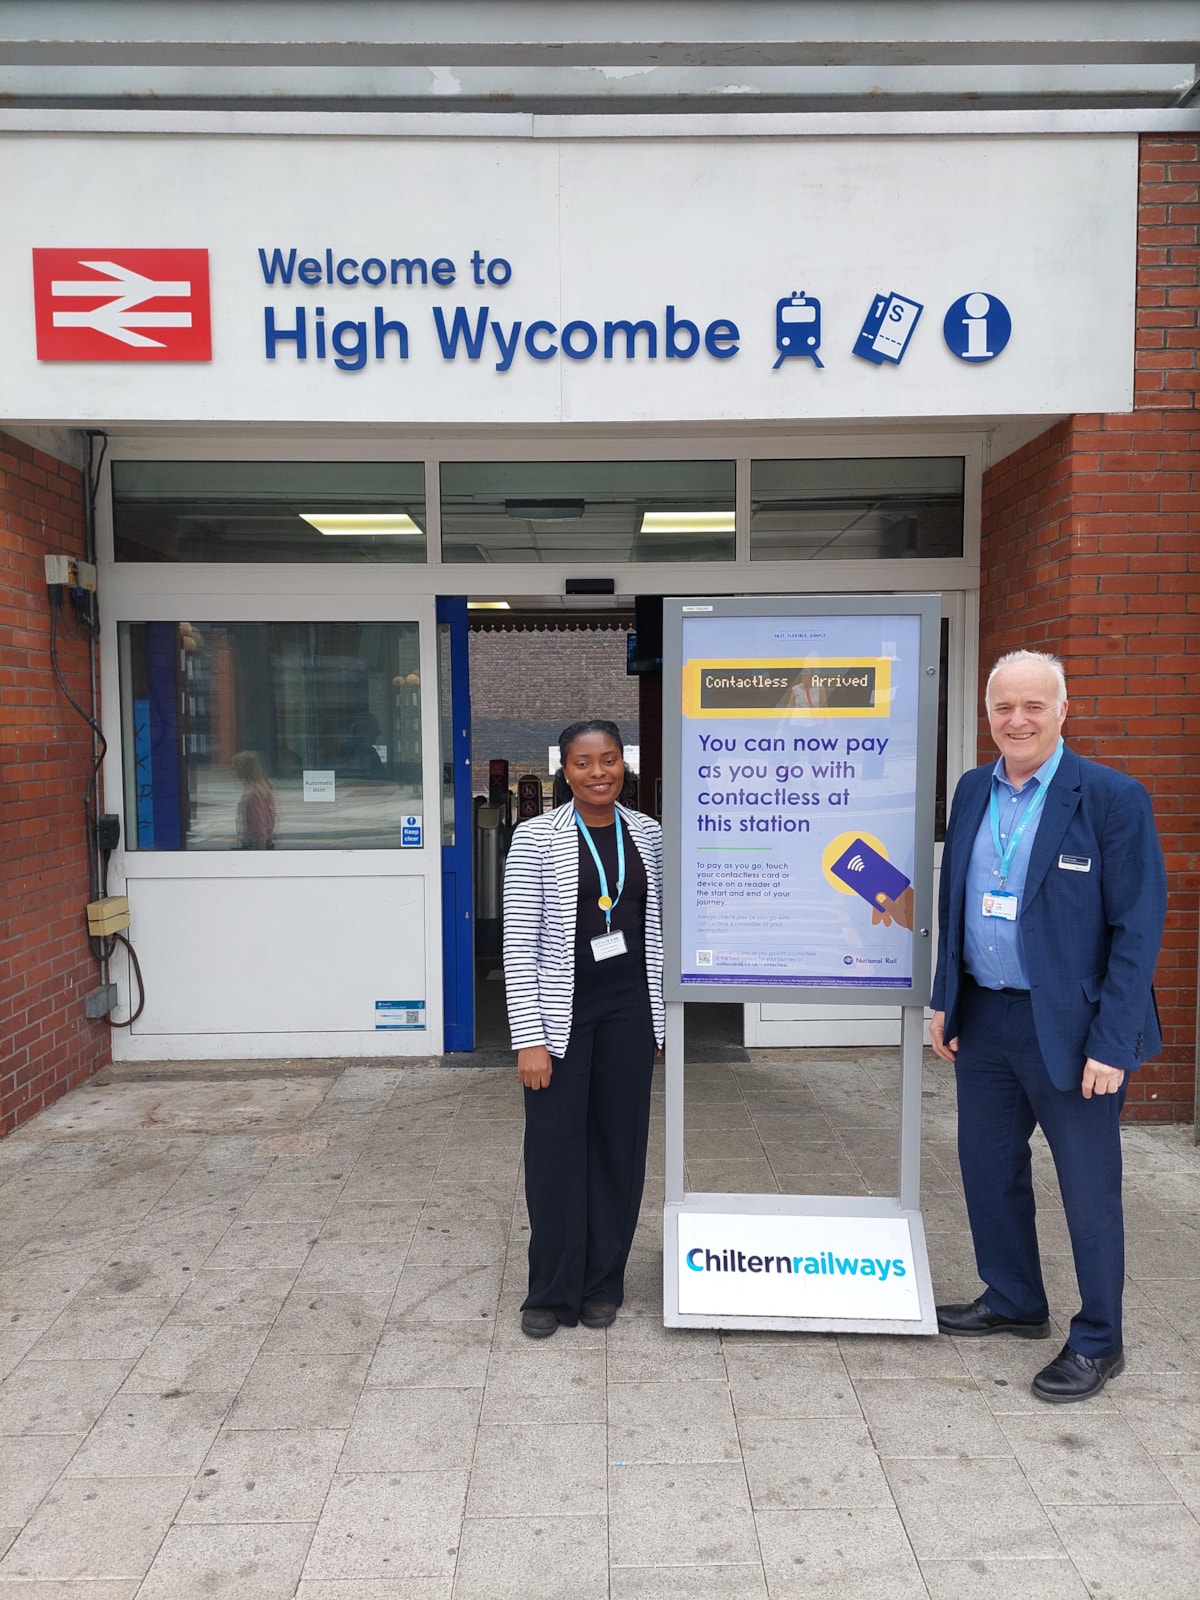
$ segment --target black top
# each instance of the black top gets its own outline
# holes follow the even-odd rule
[[[596,963],[591,947],[591,939],[606,932],[605,914],[598,904],[601,888],[599,874],[591,851],[577,823],[579,862],[575,943],[576,981],[591,971],[608,969],[613,975],[632,961],[644,969],[644,956],[647,877],[642,859],[627,824],[622,823],[625,863],[625,881],[623,891],[611,913],[611,930],[624,932],[627,954]],[[618,875],[616,823],[603,827],[589,826],[589,832],[604,865],[610,896],[615,898]]]

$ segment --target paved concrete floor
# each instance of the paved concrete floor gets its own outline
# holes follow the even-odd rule
[[[1034,1401],[1027,1380],[1057,1344],[665,1332],[660,1321],[661,1176],[651,1177],[624,1313],[607,1333],[575,1329],[534,1345],[517,1330],[526,1228],[519,1187],[521,1099],[507,1071],[338,1066],[322,1070],[188,1072],[143,1082],[132,1076],[80,1089],[0,1146],[0,1600],[190,1600],[190,1596],[320,1600],[592,1600],[747,1600],[751,1597],[1194,1600],[1200,1579],[1200,1159],[1185,1128],[1126,1129],[1129,1228],[1128,1371],[1094,1403],[1063,1409]],[[691,1188],[891,1191],[897,1081],[893,1052],[782,1053],[688,1069]],[[943,1296],[971,1296],[976,1284],[954,1163],[952,1083],[931,1060],[925,1084],[924,1201],[936,1289]],[[1039,1152],[1047,1266],[1059,1336],[1072,1309],[1073,1280],[1050,1167]]]

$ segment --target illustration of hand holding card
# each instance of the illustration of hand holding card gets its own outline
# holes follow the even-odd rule
[[[860,838],[856,838],[830,868],[833,874],[872,906],[872,924],[882,923],[889,927],[894,920],[911,931],[914,919],[912,886],[910,880],[873,847]]]

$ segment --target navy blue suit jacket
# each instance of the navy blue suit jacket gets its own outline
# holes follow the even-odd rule
[[[1128,1072],[1159,1051],[1162,1042],[1152,988],[1167,906],[1165,868],[1147,791],[1135,780],[1066,749],[1048,789],[1034,839],[1018,918],[1039,1045],[1051,1080],[1061,1090],[1079,1087],[1086,1057]],[[994,761],[966,773],[957,785],[945,841],[940,880],[939,952],[931,1005],[945,1013],[945,1040],[957,1036],[962,983],[966,878],[975,837],[986,816]],[[1090,862],[1088,871],[1059,865],[1063,856]]]

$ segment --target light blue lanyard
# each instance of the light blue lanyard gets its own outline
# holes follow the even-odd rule
[[[1002,848],[999,821],[1000,807],[996,779],[992,780],[989,805],[989,816],[991,833],[999,864],[999,874],[1001,889],[1006,882],[1021,838],[1044,801],[1048,787],[1056,772],[1064,749],[1064,741],[1060,738],[1055,753],[1043,779],[1039,781],[1039,789],[1027,806],[1020,822],[1012,832],[1006,847]]]
[[[625,858],[623,833],[619,813],[613,812],[616,832],[618,867],[618,879],[615,898],[610,898],[606,871],[595,843],[587,826],[576,810],[574,815],[577,826],[588,846],[597,867],[601,892],[598,903],[605,915],[606,933],[611,931],[611,915],[621,897],[625,879]]]

